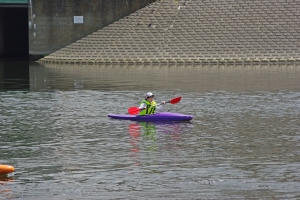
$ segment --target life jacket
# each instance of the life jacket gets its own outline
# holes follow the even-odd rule
[[[141,103],[141,104],[144,103],[148,106],[144,109],[142,110],[141,110],[139,114],[142,115],[150,114],[154,114],[155,112],[156,107],[156,103],[157,102],[153,101],[150,103],[149,101],[145,100],[144,99]]]

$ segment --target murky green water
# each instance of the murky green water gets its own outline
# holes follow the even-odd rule
[[[9,164],[15,167],[15,173],[0,178],[0,199],[235,199],[297,199],[300,195],[300,146],[300,66],[295,65],[247,66],[104,66],[78,65],[49,65],[30,64],[29,73],[29,84],[14,84],[18,87],[2,87],[0,93],[0,164]],[[164,106],[166,111],[195,115],[190,123],[139,123],[127,121],[112,120],[107,117],[107,113],[125,113],[128,107],[138,105],[147,91],[153,91],[157,101],[168,100],[181,95],[183,99],[177,104]],[[6,83],[25,82],[5,77],[1,79],[2,86]]]

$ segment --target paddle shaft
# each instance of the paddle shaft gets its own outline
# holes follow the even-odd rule
[[[140,109],[137,107],[132,107],[128,109],[128,113],[133,115],[137,114],[142,110],[144,109]],[[167,103],[175,104],[178,103],[181,99],[181,97],[177,97],[173,99],[169,100],[171,101],[164,102]],[[162,103],[158,104],[160,105],[164,104]]]

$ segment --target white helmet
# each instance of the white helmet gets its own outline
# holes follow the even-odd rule
[[[154,97],[153,93],[149,92],[146,94],[146,98],[152,97],[153,96]]]

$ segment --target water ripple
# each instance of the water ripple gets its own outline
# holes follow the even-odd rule
[[[158,100],[166,100],[176,96],[183,96],[181,102],[175,105],[166,105],[164,110],[195,115],[191,123],[142,123],[108,119],[107,113],[125,113],[127,108],[138,104],[143,93],[139,90],[90,90],[85,86],[74,90],[52,90],[28,92],[24,91],[10,91],[0,92],[0,129],[0,163],[14,165],[17,171],[7,177],[0,177],[0,199],[134,199],[246,199],[253,198],[296,199],[299,195],[299,174],[300,104],[300,91],[294,90],[247,91],[239,92],[216,90],[201,92],[192,92],[183,90],[154,90]],[[77,79],[78,83],[85,84],[83,80]],[[131,85],[138,84],[134,81]]]

